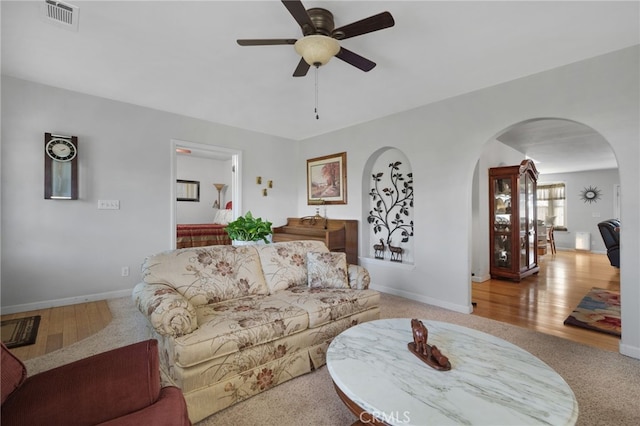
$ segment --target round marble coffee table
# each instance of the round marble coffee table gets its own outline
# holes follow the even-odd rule
[[[451,371],[439,371],[430,367],[408,350],[407,344],[413,341],[410,318],[376,320],[355,326],[338,335],[329,346],[327,353],[327,367],[339,395],[359,419],[355,424],[375,423],[400,425],[574,425],[578,416],[578,405],[572,389],[552,368],[528,352],[500,338],[468,328],[443,322],[422,320],[429,332],[428,344],[437,346],[451,363]]]

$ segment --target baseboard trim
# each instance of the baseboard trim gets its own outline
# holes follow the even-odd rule
[[[102,300],[112,299],[131,296],[133,288],[129,289],[115,291],[74,297],[23,304],[19,305],[3,306],[1,309],[3,314],[11,314],[30,311],[77,304]]]
[[[603,250],[587,250],[571,248],[563,247],[556,247],[557,252],[558,251],[565,251],[581,253],[606,254],[605,255],[607,254],[606,250],[602,251]],[[548,254],[551,252],[549,251],[546,253]]]
[[[636,347],[620,343],[619,348],[620,353],[623,355],[638,359],[640,359],[640,347]]]
[[[489,274],[485,274],[487,275],[478,276],[476,275],[472,276],[471,281],[479,283],[487,281],[491,279],[491,275]]]
[[[453,311],[466,314],[471,314],[473,310],[472,306],[466,306],[454,304],[437,299],[414,293],[383,286],[379,286],[372,283],[369,288],[382,292],[406,298]]]

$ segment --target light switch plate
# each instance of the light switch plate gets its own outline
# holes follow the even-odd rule
[[[99,200],[98,203],[98,209],[105,209],[118,210],[120,209],[119,200]]]

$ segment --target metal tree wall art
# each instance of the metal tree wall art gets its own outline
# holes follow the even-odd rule
[[[397,161],[389,164],[389,181],[388,186],[382,183],[383,171],[372,175],[374,185],[369,194],[372,198],[375,205],[369,213],[368,222],[373,225],[373,230],[375,234],[386,232],[386,242],[391,252],[391,261],[402,262],[402,248],[392,246],[394,234],[399,234],[401,238],[400,243],[406,243],[413,234],[413,222],[410,211],[413,207],[413,184],[412,173],[407,173],[406,177],[400,171],[401,162]],[[384,258],[384,241],[381,237],[380,244],[376,244],[376,258]]]

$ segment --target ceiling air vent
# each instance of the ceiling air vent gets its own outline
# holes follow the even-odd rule
[[[45,16],[49,22],[54,23],[64,28],[74,31],[78,31],[78,21],[79,7],[53,0],[45,0],[45,6],[43,10]]]

